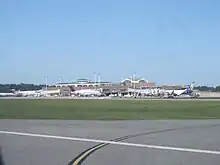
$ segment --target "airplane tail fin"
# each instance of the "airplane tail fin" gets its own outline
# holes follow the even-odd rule
[[[189,93],[193,91],[194,90],[194,86],[195,82],[190,83],[192,84],[186,86],[186,92]]]
[[[194,90],[194,86],[195,82],[192,82],[189,86],[188,84],[186,90],[187,88],[187,92],[190,92]]]
[[[72,87],[74,86],[69,86],[69,87],[71,91],[71,92],[75,92],[76,90]]]
[[[194,86],[195,82],[192,82],[190,85],[190,90],[194,91],[192,90],[194,90]]]
[[[16,94],[16,90],[15,89],[11,89],[12,93]]]

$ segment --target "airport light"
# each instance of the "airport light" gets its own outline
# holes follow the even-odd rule
[[[62,84],[62,81],[63,77],[61,75],[60,80],[60,84]]]
[[[61,88],[62,84],[61,86],[62,82],[62,75],[60,78],[60,85],[59,89],[60,89],[59,95],[61,95]]]
[[[135,81],[136,77],[136,72],[133,73],[134,83],[133,87],[134,89],[134,97],[136,97],[136,89],[135,91],[136,85],[135,87],[136,83],[136,79]]]
[[[100,73],[98,73],[94,72],[94,78],[95,88],[96,90],[96,88],[97,82],[99,86],[100,84]],[[98,77],[98,82],[97,79],[97,75]]]
[[[95,87],[94,87],[96,90],[96,72],[94,72],[94,79]]]
[[[98,82],[100,86],[100,73],[98,73]]]
[[[47,92],[48,80],[48,76],[45,76],[45,88]]]
[[[133,75],[134,81],[134,90],[135,88],[135,77],[136,79],[135,75],[136,77],[136,73],[135,71]]]

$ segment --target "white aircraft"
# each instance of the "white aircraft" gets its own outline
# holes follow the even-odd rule
[[[187,86],[183,89],[177,90],[165,90],[165,93],[167,93],[171,95],[177,96],[184,95],[191,95],[193,93],[194,87],[194,81],[193,83],[189,85],[185,85]]]
[[[101,90],[93,89],[80,89],[76,90],[73,86],[69,86],[70,90],[71,90],[71,94],[73,95],[84,96],[101,96],[102,94]]]
[[[159,89],[150,89],[142,88],[140,89],[129,89],[129,92],[135,93],[135,95],[140,96],[140,95],[143,96],[151,96],[156,95],[159,91]]]
[[[59,95],[60,93],[60,89],[55,89],[57,90],[42,90],[38,92],[37,91],[38,96],[46,96],[55,95]]]
[[[92,89],[80,89],[82,90],[77,90],[71,93],[75,95],[86,96],[101,96],[102,93],[98,90]]]
[[[6,97],[15,96],[15,94],[13,93],[0,93],[0,97]]]
[[[44,96],[52,95],[56,94],[60,94],[60,89],[56,89],[58,90],[39,90],[23,91],[18,91],[12,90],[15,96],[19,96],[24,97],[33,96],[37,97]]]
[[[37,90],[25,91],[17,91],[13,90],[14,95],[17,96],[27,97],[28,96],[35,96],[40,93],[38,92],[41,92],[41,90]]]

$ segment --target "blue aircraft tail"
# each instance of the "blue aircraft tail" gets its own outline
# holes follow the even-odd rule
[[[186,93],[192,93],[194,89],[194,83],[196,82],[191,83],[191,84],[186,86]]]

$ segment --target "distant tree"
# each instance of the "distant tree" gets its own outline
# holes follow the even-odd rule
[[[45,85],[38,85],[30,84],[26,84],[20,83],[22,84],[0,84],[0,92],[5,93],[9,93],[13,91],[11,90],[17,90],[15,91],[21,90],[19,91],[32,90],[38,90],[42,89]]]
[[[215,90],[218,92],[220,92],[220,85],[218,86],[216,86]]]
[[[214,87],[202,86],[198,86],[194,88],[200,91],[215,91],[215,88]]]

